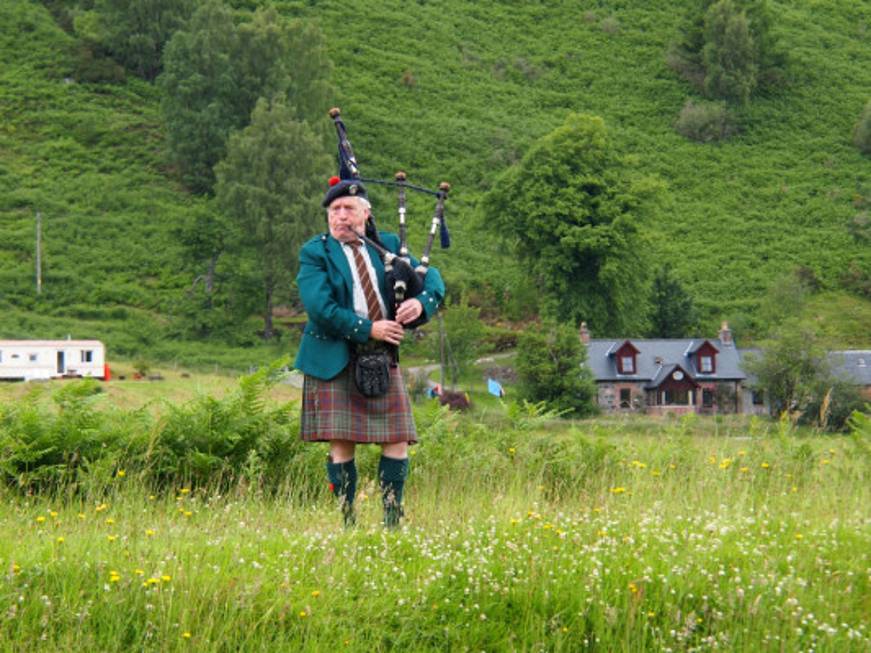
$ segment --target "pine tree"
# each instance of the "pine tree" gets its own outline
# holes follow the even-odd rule
[[[696,311],[693,304],[692,298],[674,276],[670,265],[664,264],[658,270],[653,281],[651,297],[651,303],[650,328],[647,335],[657,338],[678,338],[690,336],[698,323]]]

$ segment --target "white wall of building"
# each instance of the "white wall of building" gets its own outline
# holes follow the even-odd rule
[[[66,377],[86,377],[103,378],[105,367],[105,348],[102,342],[95,340],[0,340],[0,379],[8,379],[33,380]]]

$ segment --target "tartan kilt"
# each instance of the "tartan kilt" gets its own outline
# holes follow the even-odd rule
[[[406,442],[412,444],[417,442],[417,435],[410,401],[398,366],[390,367],[390,382],[388,391],[383,397],[367,398],[358,391],[352,377],[352,368],[350,364],[333,379],[325,381],[308,375],[304,375],[300,436],[303,441],[315,442],[335,440],[342,440],[360,443],[383,443]]]

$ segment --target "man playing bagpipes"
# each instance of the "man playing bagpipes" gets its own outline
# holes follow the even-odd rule
[[[436,313],[446,291],[439,271],[427,265],[434,231],[421,262],[406,254],[404,214],[404,182],[401,189],[401,236],[376,230],[365,186],[361,179],[337,109],[331,111],[339,136],[340,177],[333,178],[321,204],[327,209],[328,231],[309,240],[301,249],[297,284],[308,318],[295,364],[304,374],[300,437],[305,441],[331,443],[326,468],[332,492],[339,501],[346,526],[356,522],[354,506],[357,478],[355,451],[357,443],[374,443],[383,447],[378,469],[386,527],[398,527],[401,518],[404,485],[409,469],[408,446],[418,441],[410,401],[398,365],[397,349],[407,329],[426,322]],[[446,184],[437,195],[437,214],[442,221],[446,192]]]

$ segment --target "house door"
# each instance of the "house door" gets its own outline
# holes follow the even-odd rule
[[[65,374],[65,352],[61,351],[57,351],[57,374]]]

